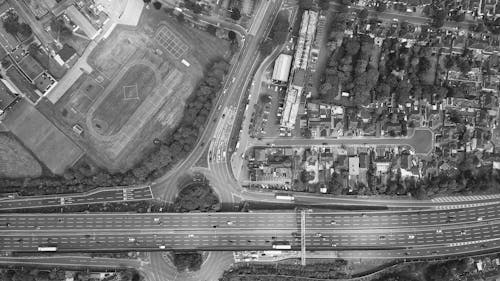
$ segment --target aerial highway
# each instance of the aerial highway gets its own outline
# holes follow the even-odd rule
[[[282,243],[290,245],[291,249],[300,249],[302,229],[306,230],[303,236],[309,250],[341,251],[346,250],[388,250],[403,256],[417,257],[428,250],[434,255],[451,255],[462,251],[475,252],[496,249],[500,246],[500,203],[483,206],[459,209],[418,211],[340,212],[318,212],[307,210],[299,212],[209,213],[156,213],[140,214],[104,213],[82,214],[18,214],[0,215],[0,240],[1,250],[5,252],[18,251],[37,251],[39,247],[56,246],[58,251],[154,250],[269,250]]]
[[[114,187],[100,188],[87,192],[81,193],[35,196],[6,197],[0,198],[0,210],[25,209],[30,208],[53,207],[58,207],[74,205],[78,205],[95,204],[111,202],[120,202],[135,201],[150,200],[154,198],[149,185],[140,185],[138,186]]]

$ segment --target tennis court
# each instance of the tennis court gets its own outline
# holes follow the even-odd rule
[[[168,52],[173,56],[179,58],[183,56],[190,48],[182,41],[182,39],[175,34],[165,26],[162,26],[159,30],[155,38],[157,42],[163,46],[166,50]]]

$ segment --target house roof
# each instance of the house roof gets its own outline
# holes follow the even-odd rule
[[[68,61],[71,57],[76,54],[76,50],[74,48],[67,44],[64,44],[62,49],[57,53],[64,62]]]

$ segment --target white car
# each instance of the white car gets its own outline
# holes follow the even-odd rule
[[[137,240],[133,237],[129,237],[128,240],[130,242],[134,242]]]
[[[164,249],[167,247],[165,245],[161,245],[160,244],[159,249]]]

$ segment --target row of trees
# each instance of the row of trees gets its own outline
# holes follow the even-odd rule
[[[50,270],[46,270],[33,267],[24,266],[20,267],[0,268],[0,280],[5,281],[66,281],[66,271],[59,268],[55,268]],[[122,269],[111,275],[116,276],[123,281],[140,281],[144,278],[134,269]],[[72,271],[74,272],[73,276],[75,281],[101,281],[101,278],[91,278],[91,271]]]
[[[290,275],[300,280],[301,277],[306,278],[329,279],[338,279],[347,277],[347,263],[345,260],[337,259],[328,263],[316,263],[308,264],[305,266],[297,266],[293,264],[267,264],[249,263],[234,267],[224,273],[223,277],[218,280],[225,281],[248,280],[291,280]]]

